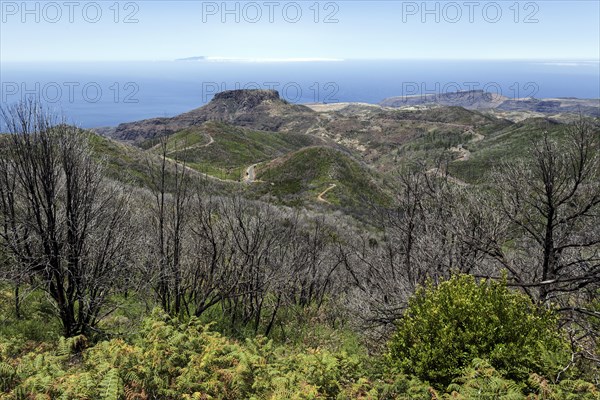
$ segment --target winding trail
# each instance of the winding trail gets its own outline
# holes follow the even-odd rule
[[[211,145],[215,142],[214,138],[209,134],[206,135],[210,138],[208,143],[200,144],[195,144],[191,146],[185,147],[180,149],[176,149],[169,152],[166,154],[171,154],[173,153],[185,151],[197,148],[205,148]]]
[[[468,149],[465,148],[463,144],[459,144],[458,146],[452,147],[448,149],[449,151],[459,153],[459,158],[453,160],[456,162],[467,161],[470,159],[471,153]],[[467,143],[476,143],[482,141],[485,137],[484,135],[475,132],[470,128],[466,133],[472,135],[472,139]]]
[[[215,176],[207,174],[208,173],[201,172],[188,166],[181,162],[171,158],[167,157],[166,156],[166,160],[171,163],[180,167],[185,168],[185,170],[192,174],[202,176],[206,178],[222,182],[235,182],[237,181],[228,180],[219,178]]]
[[[438,168],[433,168],[426,171],[426,174],[431,175],[435,177],[446,178],[448,181],[460,186],[468,186],[469,184],[457,178],[452,176]],[[452,147],[447,150],[459,153],[459,158],[452,161],[456,162],[462,162],[470,160],[471,153],[468,149],[464,148],[463,144],[459,144],[458,146]],[[470,128],[466,133],[473,135],[472,139],[467,143],[474,143],[482,141],[485,137],[484,135],[475,132]]]
[[[204,148],[209,146],[216,142],[210,134],[206,133],[209,138],[209,143],[197,144],[180,149],[173,150],[166,153],[166,159],[169,163],[185,168],[185,170],[192,174],[202,176],[202,177],[222,182],[232,183],[239,182],[232,180],[219,178],[213,175],[208,174],[197,170],[186,165],[182,162],[168,156],[168,155],[182,151],[189,150],[195,148]],[[161,143],[159,143],[146,151],[152,152],[152,151],[160,148]]]
[[[452,161],[458,162],[463,161],[467,161],[470,159],[471,153],[468,149],[464,148],[462,144],[458,145],[459,146],[449,148],[449,151],[459,153],[459,158],[458,158]]]
[[[253,183],[255,180],[255,168],[257,164],[253,164],[247,168],[246,173],[244,178],[244,182],[249,183]]]
[[[334,184],[331,184],[330,186],[318,195],[317,200],[323,202],[324,202],[328,204],[332,204],[331,203],[322,197],[328,192],[333,189],[338,185]]]

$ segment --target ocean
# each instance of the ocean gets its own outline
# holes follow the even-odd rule
[[[600,98],[600,64],[595,61],[455,61],[348,60],[344,61],[278,62],[192,61],[53,63],[0,63],[0,101],[3,105],[14,103],[26,97],[34,96],[66,117],[68,121],[87,128],[107,126],[146,118],[176,115],[206,104],[216,92],[223,90],[260,88],[278,90],[283,98],[293,103],[379,102],[386,97],[425,94],[437,94],[462,90],[482,89],[512,98],[533,97],[539,98],[558,97]]]

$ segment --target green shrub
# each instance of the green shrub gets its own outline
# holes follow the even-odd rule
[[[162,312],[155,312],[141,324],[139,334],[123,339],[106,340],[94,344],[82,336],[59,340],[52,344],[0,338],[0,400],[40,399],[87,400],[147,400],[151,399],[172,400],[216,399],[227,400],[249,399],[253,400],[350,399],[428,400],[437,399],[544,399],[561,400],[580,399],[599,400],[600,396],[594,384],[578,380],[564,380],[556,384],[538,374],[531,374],[526,382],[515,382],[505,377],[485,360],[476,360],[469,364],[446,390],[437,390],[418,377],[402,374],[368,373],[369,368],[384,370],[377,359],[349,354],[342,350],[333,351],[319,347],[299,348],[275,345],[273,341],[262,337],[240,341],[228,339],[194,318],[184,323],[171,319]]]
[[[57,339],[62,331],[60,322],[55,316],[55,312],[51,305],[47,300],[45,293],[40,290],[33,290],[31,291],[27,288],[23,288],[21,294],[23,298],[20,303],[21,317],[17,317],[15,313],[15,297],[14,288],[6,284],[0,283],[0,337],[13,338],[18,337],[24,340],[41,341],[53,341]]]
[[[557,329],[555,313],[538,308],[526,295],[511,291],[501,282],[476,282],[473,277],[459,274],[435,287],[431,282],[418,290],[410,301],[405,315],[398,323],[397,331],[390,343],[389,361],[394,368],[402,372],[414,375],[439,387],[445,387],[462,374],[464,369],[476,358],[485,359],[504,377],[519,382],[525,382],[531,372],[546,376],[554,375],[567,355],[567,348]],[[551,352],[553,357],[545,357]]]
[[[250,399],[302,399],[335,398],[348,386],[359,380],[360,373],[364,368],[359,357],[313,348],[301,353],[274,346],[273,342],[264,338],[248,339],[244,342],[233,341],[208,330],[207,326],[194,319],[182,324],[159,312],[145,320],[138,335],[129,343],[121,339],[102,341],[84,350],[89,343],[83,336],[60,340],[51,348],[38,348],[19,358],[13,357],[15,344],[0,342],[0,399],[13,400],[26,398],[79,399],[142,399],[157,398],[166,400],[185,399],[218,399],[227,400]]]

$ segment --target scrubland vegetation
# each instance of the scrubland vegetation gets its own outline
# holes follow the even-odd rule
[[[265,168],[262,177],[278,183],[270,197],[210,189],[205,175],[187,166],[199,158],[175,155],[207,139],[193,130],[178,134],[194,137],[194,142],[178,145],[175,135],[152,139],[144,158],[135,152],[115,163],[124,146],[63,123],[31,101],[2,110],[8,135],[0,135],[0,399],[599,399],[600,365],[600,130],[597,121],[584,120],[554,128],[551,135],[540,129],[503,163],[498,146],[479,153],[488,158],[470,160],[473,166],[482,161],[491,169],[478,186],[458,184],[441,162],[435,172],[417,162],[402,166],[385,189],[374,188],[341,151],[308,148]],[[362,207],[358,213],[305,208],[294,201],[268,201],[289,184],[315,191],[306,181],[328,185],[334,178],[347,191],[328,193],[332,207],[349,192],[349,207]],[[299,138],[274,135],[270,147],[264,147],[264,132],[250,135],[230,129],[228,138],[262,155],[278,157],[281,148],[296,152]],[[302,177],[285,175],[285,162],[307,172]],[[241,154],[234,167],[250,162]],[[263,145],[252,144],[253,136],[262,138]]]

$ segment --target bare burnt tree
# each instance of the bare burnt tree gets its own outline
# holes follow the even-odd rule
[[[222,307],[240,292],[236,289],[244,284],[246,263],[242,262],[235,240],[234,231],[229,221],[229,213],[233,213],[233,205],[230,199],[216,198],[203,199],[199,193],[193,204],[190,224],[191,238],[191,260],[187,278],[190,283],[190,289],[187,303],[192,306],[194,315],[199,316],[211,307],[221,303]]]
[[[188,172],[185,163],[181,164],[168,158],[168,138],[164,136],[159,139],[159,147],[161,151],[160,165],[157,171],[148,161],[154,199],[154,206],[152,214],[154,241],[150,251],[151,257],[149,261],[150,273],[156,275],[155,289],[163,309],[173,315],[179,315],[184,309],[185,294],[184,281],[184,249],[186,226],[190,197]]]
[[[506,165],[495,173],[490,185],[484,188],[470,186],[448,175],[443,168],[406,170],[399,175],[394,207],[375,208],[373,222],[380,230],[366,234],[362,233],[348,246],[340,247],[346,269],[354,281],[352,308],[369,328],[382,328],[377,331],[386,335],[385,328],[402,315],[408,297],[428,278],[436,280],[455,272],[469,273],[483,278],[500,278],[504,270],[508,275],[508,284],[520,288],[537,301],[558,304],[565,322],[570,322],[570,330],[578,343],[597,336],[592,319],[600,319],[600,314],[588,307],[597,296],[600,280],[600,137],[598,125],[582,120],[568,127],[568,134],[559,141],[552,140],[546,133],[542,141],[532,146],[531,156],[525,160]],[[595,358],[589,344],[580,347],[589,359]]]
[[[338,256],[335,250],[339,241],[336,229],[323,216],[318,216],[295,224],[300,225],[295,231],[290,244],[289,260],[290,276],[288,294],[293,298],[293,303],[303,307],[313,304],[321,306],[334,285],[335,273],[342,264],[342,260]]]
[[[261,331],[268,336],[275,325],[279,311],[285,306],[298,305],[302,307],[322,303],[333,286],[333,274],[340,262],[332,257],[333,228],[321,219],[309,219],[305,221],[298,213],[261,203],[244,200],[240,198],[227,199],[221,198],[199,199],[194,203],[190,226],[193,249],[187,279],[190,284],[188,304],[193,305],[194,314],[199,315],[218,304],[229,319],[233,330],[238,326],[251,326],[255,332]]]
[[[8,247],[6,242],[0,244],[0,280],[8,282],[13,285],[14,305],[15,317],[21,318],[21,292],[22,285],[27,277],[24,270],[18,267],[7,250]],[[2,202],[2,210],[9,210],[9,205],[14,203],[15,192],[17,177],[13,170],[10,167],[8,163],[2,162],[0,165],[0,199]],[[5,159],[9,157],[9,136],[0,137],[1,142],[0,151],[0,159]],[[2,224],[2,228],[5,233],[11,230],[11,220],[14,221],[14,215],[10,219],[4,212],[0,216]],[[0,237],[0,241],[4,241],[3,237]]]
[[[596,290],[600,281],[600,129],[588,121],[582,119],[570,125],[565,141],[552,140],[545,132],[543,139],[532,147],[532,158],[505,166],[495,174],[493,182],[498,199],[497,205],[502,216],[509,222],[512,230],[507,236],[513,243],[509,246],[498,245],[494,255],[510,272],[516,283],[525,288],[536,300],[560,302],[562,296],[571,293],[581,293],[585,289]]]
[[[232,318],[232,327],[237,319],[244,325],[251,323],[258,332],[265,305],[265,300],[277,278],[281,265],[281,259],[277,257],[285,244],[289,228],[282,225],[274,209],[264,204],[253,204],[237,198],[231,202],[228,210],[223,217],[232,234],[232,241],[236,254],[235,261],[238,267],[241,278],[230,297],[227,312]]]
[[[566,137],[554,141],[545,131],[541,141],[532,146],[532,157],[510,165],[505,165],[494,174],[494,185],[496,201],[490,203],[506,221],[508,229],[503,239],[497,241],[491,256],[504,268],[509,271],[510,284],[523,289],[535,301],[558,306],[565,329],[571,337],[574,360],[583,360],[598,365],[600,361],[596,354],[599,337],[597,326],[600,322],[600,313],[591,307],[596,300],[600,284],[600,130],[597,124],[581,118],[569,126]]]
[[[443,220],[439,216],[445,211],[438,200],[446,201],[450,193],[448,183],[438,173],[428,174],[420,168],[411,168],[402,172],[398,177],[393,207],[373,207],[373,220],[380,231],[367,235],[361,234],[346,248],[339,249],[344,253],[344,265],[354,279],[356,286],[354,309],[370,328],[390,324],[402,315],[407,299],[418,284],[423,282],[428,276],[435,277],[447,271],[440,256],[441,243],[430,243],[440,238],[427,237],[435,232],[432,223],[441,225]],[[439,195],[442,190],[446,195]]]
[[[388,327],[402,315],[407,300],[417,287],[429,279],[437,280],[449,277],[451,273],[479,273],[487,268],[489,261],[488,250],[493,243],[481,242],[475,247],[468,238],[480,236],[482,231],[487,231],[487,216],[481,213],[466,184],[450,176],[440,163],[437,168],[427,169],[421,164],[404,170],[397,176],[397,184],[393,207],[374,207],[374,220],[380,231],[368,235],[362,234],[348,247],[339,249],[344,253],[345,266],[356,282],[354,309],[369,327]]]
[[[10,135],[6,138],[6,146],[0,158],[0,216],[2,223],[0,231],[0,244],[16,265],[20,277],[26,277],[29,283],[42,287],[50,296],[62,323],[65,336],[88,333],[98,322],[120,275],[126,268],[128,218],[126,198],[119,187],[104,180],[102,167],[94,158],[85,133],[75,127],[57,122],[56,117],[31,100],[2,110],[2,115]]]
[[[275,276],[273,266],[276,261],[274,255],[279,247],[285,243],[285,235],[278,235],[277,214],[273,209],[237,198],[232,199],[214,198],[205,199],[199,194],[194,204],[190,227],[191,233],[192,253],[186,279],[190,283],[186,303],[192,306],[194,315],[199,316],[211,307],[220,304],[225,314],[229,316],[233,328],[237,323],[246,325],[252,322],[257,330],[261,319],[265,297]]]

